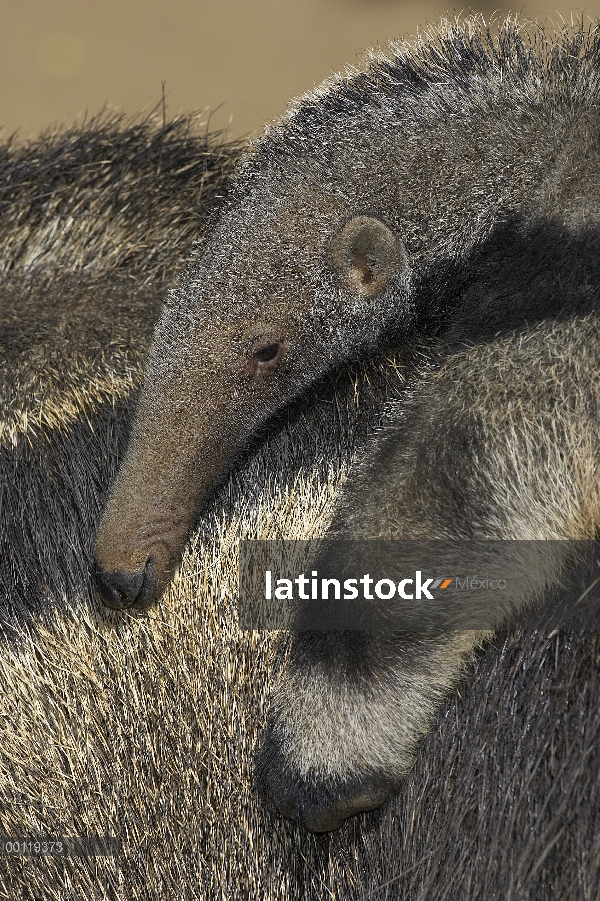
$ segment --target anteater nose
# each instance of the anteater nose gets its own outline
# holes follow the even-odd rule
[[[156,579],[154,563],[154,558],[150,557],[143,566],[136,572],[128,572],[124,570],[118,570],[107,572],[97,563],[94,574],[96,583],[105,604],[114,609],[121,609],[133,607],[142,608],[149,606],[155,599],[156,593]]]
[[[290,819],[300,821],[307,830],[318,833],[336,830],[350,817],[376,809],[386,801],[398,786],[394,779],[383,774],[358,774],[354,777],[338,778],[331,776],[326,780],[314,773],[303,778],[293,773],[284,753],[271,733],[257,756],[255,775],[258,788],[263,797],[277,807],[281,814]]]

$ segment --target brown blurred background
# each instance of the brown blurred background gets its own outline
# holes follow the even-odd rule
[[[2,4],[2,30],[0,36],[1,121],[5,136],[17,129],[22,140],[54,123],[72,124],[79,115],[96,113],[106,104],[131,114],[152,108],[160,102],[164,81],[168,115],[205,108],[213,110],[211,127],[230,128],[237,137],[253,131],[282,112],[289,98],[306,90],[346,63],[355,63],[362,49],[402,36],[410,36],[445,15],[451,17],[469,8],[415,0],[11,0]],[[519,8],[520,15],[543,21],[549,17],[558,25],[561,16],[569,21],[572,7],[558,0],[532,0]],[[491,0],[472,9],[498,21],[511,10],[511,6]],[[600,0],[596,0],[584,15],[600,15]]]

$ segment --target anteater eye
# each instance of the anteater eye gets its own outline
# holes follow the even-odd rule
[[[254,351],[253,356],[254,360],[258,363],[265,363],[273,361],[280,355],[282,347],[279,342],[273,342],[260,347]]]

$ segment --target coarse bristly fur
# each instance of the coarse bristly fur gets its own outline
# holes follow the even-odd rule
[[[151,267],[148,293],[116,247],[95,244],[97,278],[90,280],[78,264],[87,244],[63,258],[61,279],[17,264],[2,283],[2,315],[10,326],[1,382],[8,424],[0,450],[3,645],[0,660],[0,829],[8,835],[107,835],[116,838],[113,857],[0,857],[0,890],[11,899],[131,898],[407,898],[596,899],[600,884],[600,721],[599,648],[597,635],[542,631],[497,637],[478,658],[473,675],[456,689],[454,672],[437,674],[427,734],[414,750],[415,762],[392,798],[380,811],[349,820],[336,834],[313,837],[262,805],[252,785],[253,756],[264,721],[275,646],[274,635],[238,631],[235,605],[239,538],[309,537],[326,531],[348,466],[387,399],[391,401],[383,436],[394,430],[393,417],[418,415],[420,400],[431,409],[430,433],[440,404],[458,409],[474,391],[483,398],[516,397],[527,424],[537,385],[516,377],[524,367],[541,375],[575,378],[572,339],[579,327],[569,308],[549,322],[518,321],[498,338],[466,334],[471,347],[462,348],[455,300],[476,288],[493,255],[483,242],[477,278],[461,282],[461,255],[429,279],[438,347],[432,347],[429,333],[372,360],[334,369],[260,434],[214,493],[158,607],[141,614],[107,611],[89,591],[88,570],[95,527],[120,456],[160,294],[185,255],[194,229],[202,228],[237,156],[237,149],[189,134],[183,124],[169,161],[152,182],[157,200],[135,224],[135,242],[157,241],[154,260],[170,256],[170,268]],[[388,239],[370,208],[334,248],[338,269],[355,249],[373,251],[384,245],[396,279],[407,292],[419,276],[404,246]],[[335,723],[328,703],[345,690],[335,678],[315,693],[310,666],[293,704],[310,727],[306,702],[326,718],[314,720],[330,754]],[[370,281],[361,262],[340,280],[368,300],[371,285],[385,285],[389,271],[375,259]],[[72,159],[69,135],[55,139],[57,173],[63,164],[77,184],[91,173]],[[415,446],[400,442],[394,459],[401,490],[415,475]],[[566,62],[570,47],[592,59],[595,38],[568,33],[556,39]],[[591,307],[580,320],[588,351],[580,359],[587,374],[593,349],[594,278],[589,276]],[[14,146],[4,165],[7,182],[27,170],[28,149]],[[293,686],[295,648],[281,674],[280,726],[288,727],[284,686]],[[160,149],[160,124],[139,137],[137,160]],[[340,510],[351,511],[373,451],[369,449]],[[442,28],[446,51],[484,28],[463,22],[452,37]],[[101,159],[107,152],[103,130],[87,127],[80,134]],[[501,441],[502,416],[493,403],[484,434]],[[117,180],[128,155],[114,155],[105,174]],[[590,411],[574,405],[585,446]],[[541,424],[549,422],[548,402],[538,382]],[[134,210],[149,186],[141,181],[128,200]],[[544,469],[528,468],[532,482],[547,490]],[[190,151],[201,167],[183,171],[178,161]],[[436,470],[420,479],[421,491],[435,491]],[[187,199],[196,224],[190,232],[181,211]],[[343,733],[331,762],[345,765]],[[433,55],[433,36],[411,63]],[[47,334],[35,344],[36,309]],[[210,159],[209,178],[200,184],[193,178]],[[515,37],[505,37],[505,57],[515,56]],[[553,240],[545,256],[552,266],[560,249]],[[55,254],[61,255],[61,216],[57,217]],[[506,490],[515,500],[514,469],[509,469]],[[86,189],[91,204],[99,188],[92,177]],[[455,444],[467,473],[470,461],[462,445]],[[221,298],[216,294],[210,315],[219,318]],[[137,132],[123,124],[124,147]],[[545,522],[541,500],[535,506],[535,521]],[[12,212],[27,209],[26,189]],[[459,349],[449,346],[451,319]],[[281,773],[294,768],[294,747]],[[492,481],[501,474],[488,466],[483,472]],[[563,354],[548,355],[566,337]],[[502,245],[490,272],[502,265]],[[168,178],[179,170],[178,192]],[[436,649],[436,665],[449,649]],[[52,266],[52,239],[45,260]]]
[[[392,407],[387,427],[376,434],[345,485],[332,531],[343,538],[488,539],[537,541],[594,539],[600,520],[598,473],[600,222],[599,89],[600,49],[597,32],[568,28],[550,40],[539,27],[524,31],[509,21],[495,40],[475,21],[447,27],[416,46],[400,45],[308,94],[251,146],[239,164],[229,196],[202,247],[172,291],[156,327],[128,448],[104,513],[95,549],[99,585],[111,607],[146,606],[161,596],[177,564],[192,522],[252,437],[285,407],[331,373],[356,360],[372,360],[390,348],[410,350],[434,340],[428,361]],[[258,759],[258,783],[282,812],[317,832],[336,828],[350,815],[377,807],[401,783],[444,695],[458,680],[487,633],[487,628],[465,630],[466,613],[491,605],[490,629],[540,599],[561,578],[568,557],[561,543],[549,565],[534,547],[498,608],[496,597],[468,599],[441,635],[368,639],[355,633],[312,634],[306,625],[292,640],[287,668],[275,693],[266,743]]]

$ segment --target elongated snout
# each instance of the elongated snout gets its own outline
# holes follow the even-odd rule
[[[206,336],[200,330],[190,333],[189,317],[170,323],[165,313],[170,343],[165,349],[159,340],[151,351],[145,385],[138,401],[127,450],[104,510],[94,548],[95,578],[104,602],[112,608],[146,607],[161,596],[180,562],[184,546],[196,516],[263,415],[256,402],[255,367],[272,367],[283,354],[281,342],[273,341],[258,346],[254,369],[247,366],[247,355],[233,361],[229,349],[217,355],[212,345],[206,348]],[[261,381],[262,402],[265,407],[265,389]],[[279,394],[275,384],[270,394]]]
[[[227,462],[227,449],[205,442],[201,452],[196,453],[194,446],[189,440],[174,450],[173,441],[154,439],[145,446],[138,442],[131,443],[128,455],[113,487],[101,520],[94,548],[94,577],[102,599],[111,609],[146,608],[161,597],[178,566],[197,510],[201,507]],[[172,426],[163,430],[168,439],[175,431]]]
[[[220,474],[227,456],[226,443],[204,433],[208,417],[185,417],[173,397],[151,396],[140,400],[126,455],[105,506],[94,545],[94,578],[104,603],[113,609],[144,608],[159,600],[178,566],[196,512]]]
[[[160,598],[179,563],[196,507],[196,494],[187,487],[194,479],[194,473],[182,472],[176,467],[172,467],[172,478],[165,483],[165,467],[148,455],[138,467],[136,458],[123,468],[116,481],[101,520],[94,547],[94,579],[104,604],[114,609],[146,608]],[[167,451],[162,449],[162,459],[169,460]]]

